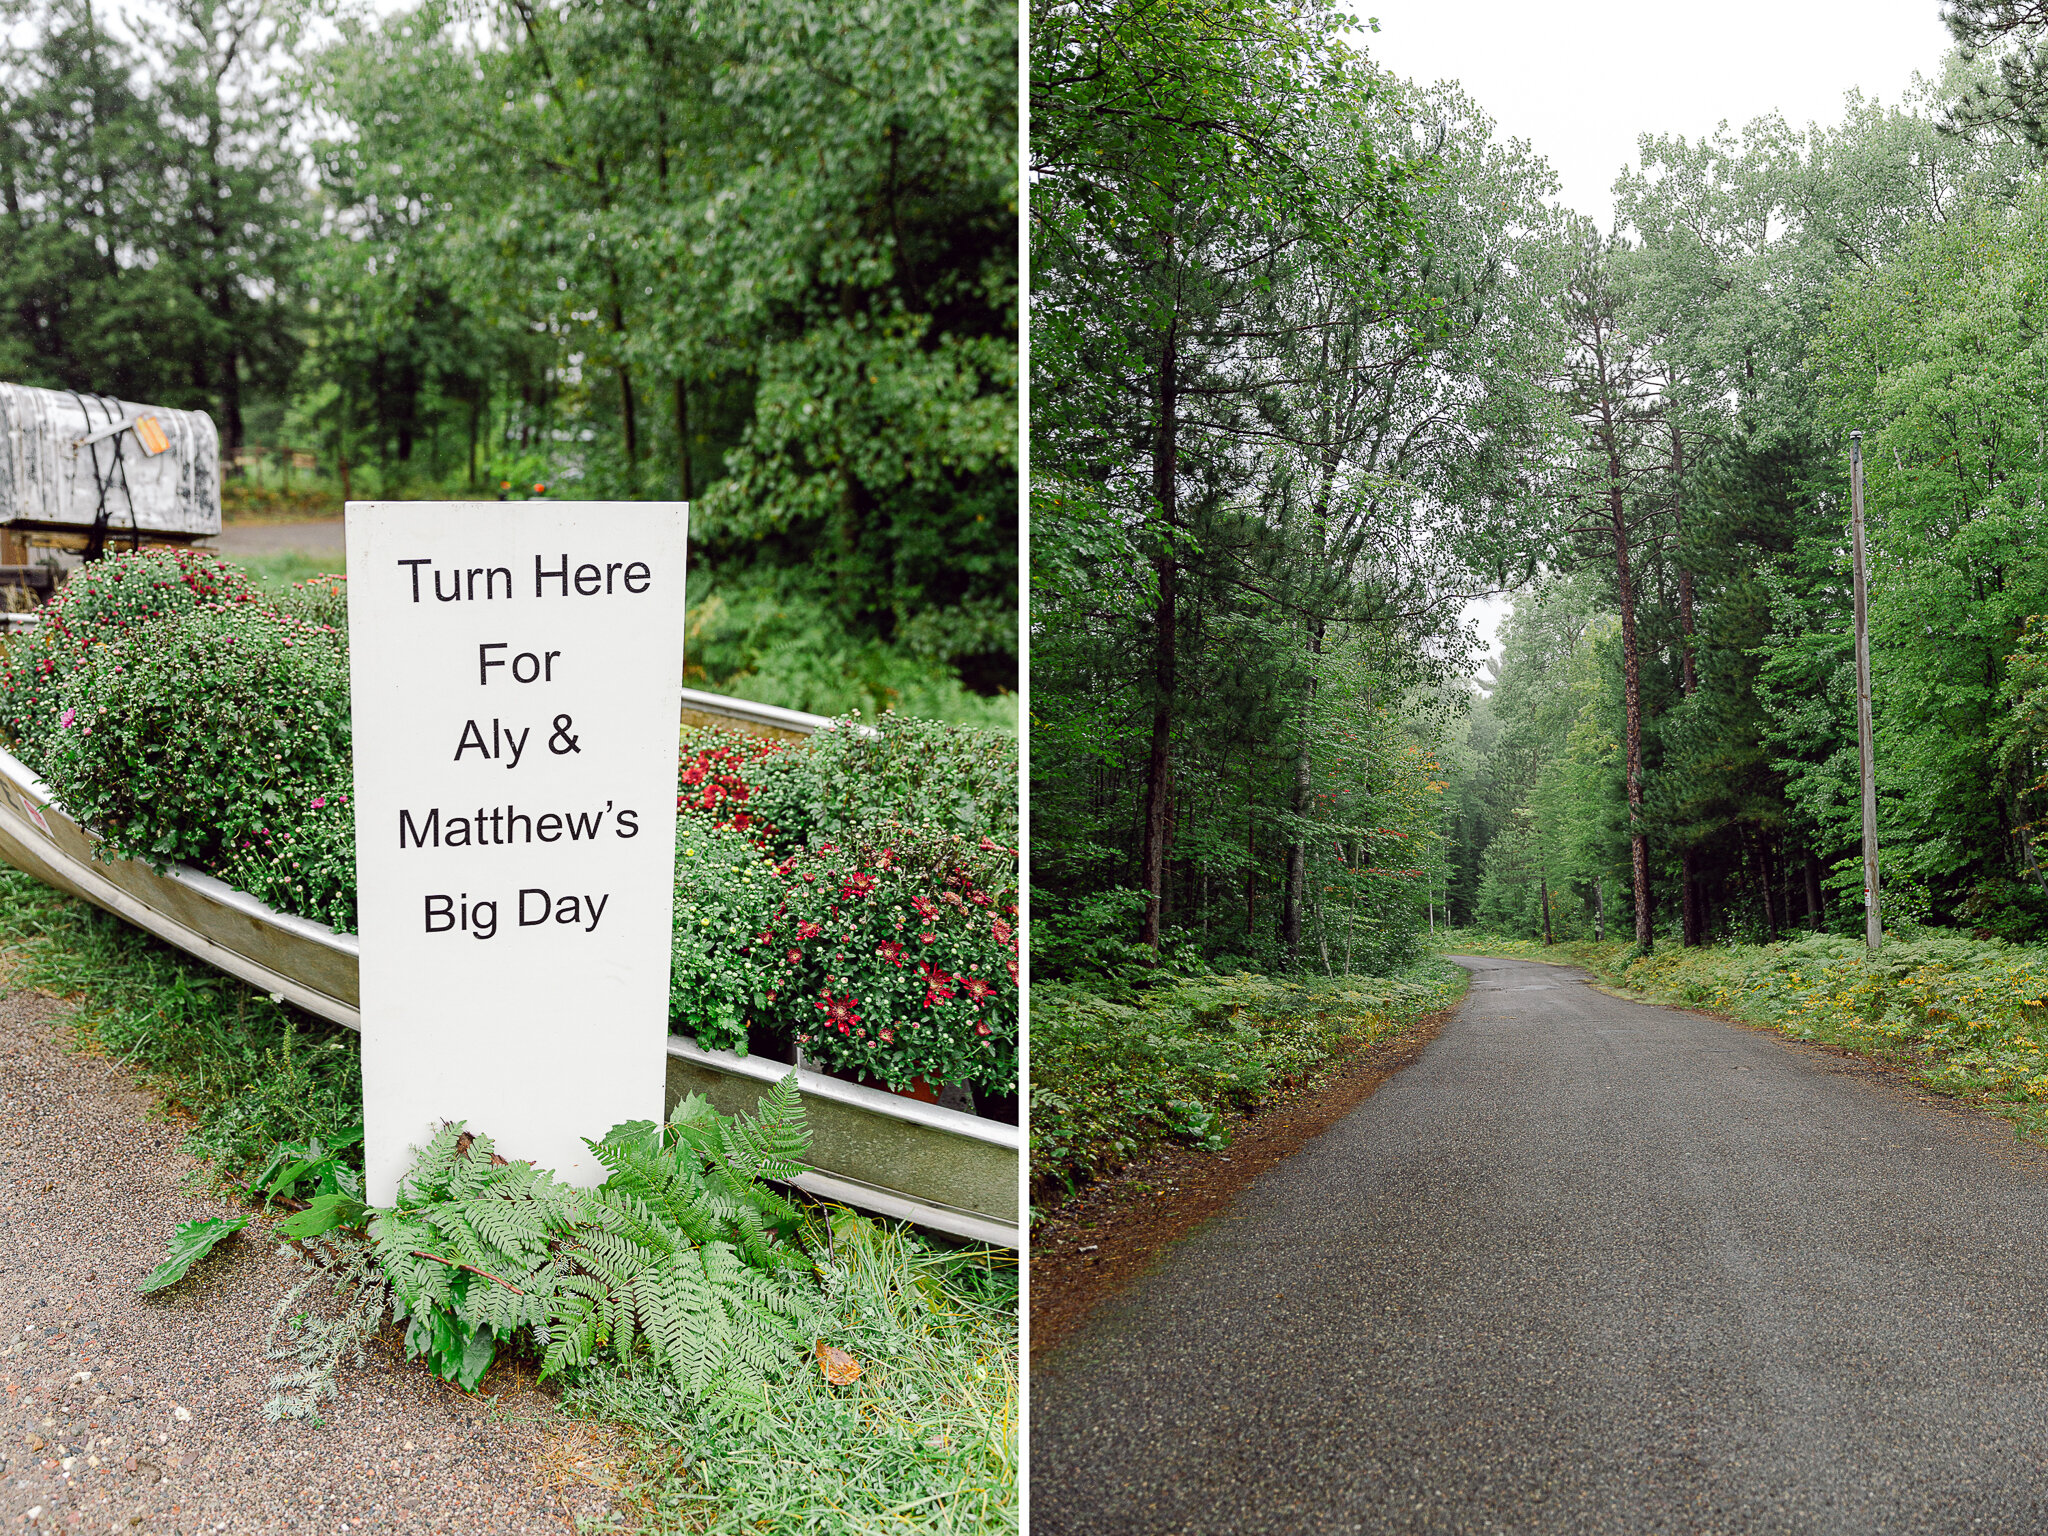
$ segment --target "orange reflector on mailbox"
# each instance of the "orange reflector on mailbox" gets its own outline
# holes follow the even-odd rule
[[[154,416],[141,416],[135,421],[135,432],[146,454],[152,456],[166,451],[169,446],[168,439],[161,425]]]

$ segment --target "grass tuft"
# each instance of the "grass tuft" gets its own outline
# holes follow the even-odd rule
[[[595,1365],[564,1396],[569,1412],[621,1425],[636,1451],[624,1500],[638,1507],[644,1532],[798,1531],[843,1536],[882,1532],[993,1533],[1018,1530],[1017,1279],[1013,1255],[935,1247],[898,1225],[869,1221],[841,1208],[818,1213],[809,1240],[843,1331],[835,1335],[863,1367],[849,1386],[830,1386],[814,1364],[755,1399],[732,1396],[691,1407],[677,1388],[646,1366]]]

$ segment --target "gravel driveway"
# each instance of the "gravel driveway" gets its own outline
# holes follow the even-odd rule
[[[344,553],[344,520],[338,518],[292,523],[239,523],[226,525],[218,536],[202,541],[200,546],[230,557],[298,552],[340,560]]]
[[[1475,979],[1468,1001],[1424,1055],[1318,1141],[1250,1186],[1235,1206],[1031,1368],[1033,1536],[1361,1532],[1634,1532],[2038,1536],[2048,1523],[2048,1162],[1999,1120],[1926,1097],[1854,1060],[1696,1014],[1607,997],[1563,967],[1461,958]]]
[[[604,1445],[591,1431],[565,1420],[516,1368],[495,1367],[478,1396],[466,1396],[401,1359],[390,1324],[365,1367],[342,1371],[340,1400],[324,1406],[328,1427],[265,1424],[261,1411],[273,1367],[261,1357],[270,1310],[299,1272],[252,1224],[176,1287],[151,1299],[134,1294],[176,1223],[231,1208],[185,1191],[196,1164],[176,1151],[178,1127],[150,1117],[151,1102],[114,1062],[70,1054],[61,1043],[58,1004],[8,989],[0,974],[0,1465],[0,1527],[150,1536],[207,1532],[564,1532],[606,1510]]]

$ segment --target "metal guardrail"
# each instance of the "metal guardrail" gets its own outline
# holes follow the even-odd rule
[[[27,765],[0,749],[0,859],[100,907],[253,986],[344,1027],[358,1028],[358,938],[276,909],[198,870],[180,865],[160,873],[137,861],[105,859],[99,838],[73,821]],[[997,1246],[1020,1247],[1021,1129],[800,1068],[799,1084],[813,1131],[813,1172],[796,1181],[810,1193]],[[672,1034],[667,1040],[669,1103],[694,1090],[727,1114],[747,1108],[792,1065],[712,1050]],[[728,724],[783,738],[799,738],[833,726],[824,717],[683,689],[680,703],[685,721]]]

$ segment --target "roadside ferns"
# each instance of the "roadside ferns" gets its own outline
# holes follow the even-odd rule
[[[695,1397],[731,1380],[767,1379],[793,1363],[817,1325],[809,1261],[793,1241],[801,1213],[761,1181],[799,1174],[809,1138],[794,1074],[764,1095],[753,1116],[721,1117],[696,1095],[682,1102],[668,1127],[629,1121],[590,1146],[611,1175],[597,1190],[575,1190],[528,1163],[499,1159],[489,1138],[449,1125],[426,1147],[393,1208],[370,1222],[371,1236],[419,1352],[486,1361],[494,1344],[527,1327],[544,1349],[543,1376],[584,1364],[606,1347],[625,1360],[639,1343]]]

